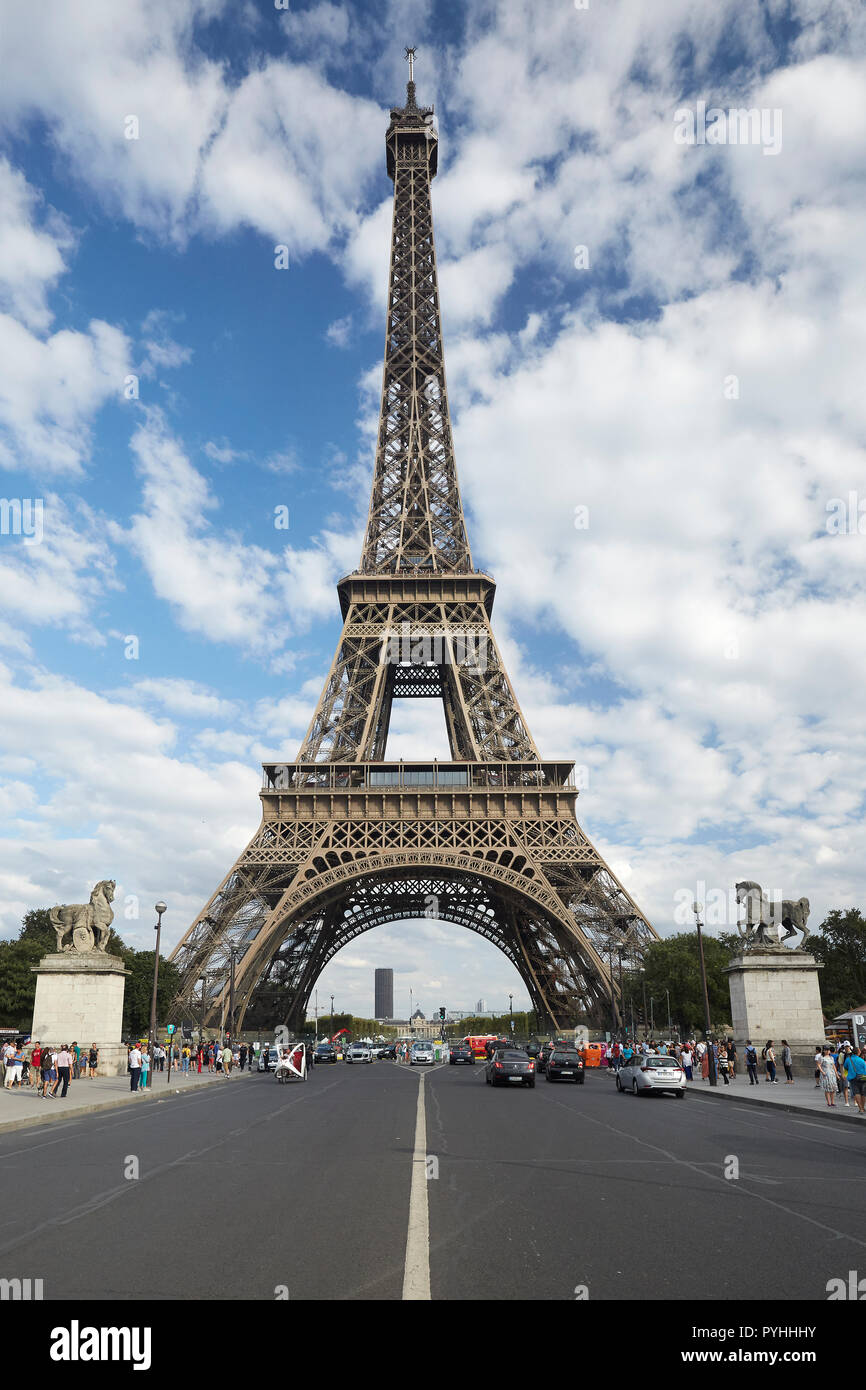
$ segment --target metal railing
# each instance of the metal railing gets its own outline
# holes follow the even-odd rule
[[[262,789],[266,792],[299,791],[337,791],[398,789],[402,790],[429,789],[452,791],[462,789],[521,789],[530,790],[575,787],[573,763],[559,762],[433,762],[402,761],[387,763],[293,764],[264,764]]]

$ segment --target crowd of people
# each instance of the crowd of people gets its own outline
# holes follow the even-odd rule
[[[71,1080],[96,1078],[98,1074],[99,1051],[95,1043],[88,1048],[80,1046],[77,1042],[57,1046],[31,1041],[26,1044],[8,1041],[2,1047],[3,1089],[27,1091],[44,1098],[66,1098]]]
[[[250,1072],[258,1063],[260,1044],[232,1043],[227,1040],[222,1044],[216,1040],[196,1044],[189,1042],[155,1045],[153,1052],[153,1071],[163,1073],[167,1068],[187,1077],[191,1074],[218,1073],[227,1078],[233,1070],[242,1072],[249,1066]],[[130,1089],[134,1092],[142,1092],[147,1088],[150,1071],[150,1056],[145,1043],[133,1042],[128,1045],[128,1071],[130,1078]]]
[[[710,1042],[690,1040],[672,1043],[630,1040],[602,1045],[602,1064],[615,1071],[636,1054],[675,1055],[689,1083],[699,1075],[704,1082],[710,1081],[711,1057],[715,1063],[716,1076],[727,1086],[736,1080],[740,1058],[733,1038]],[[818,1046],[814,1059],[816,1088],[822,1088],[829,1108],[835,1107],[836,1095],[842,1095],[845,1107],[849,1107],[852,1095],[860,1115],[866,1114],[866,1050],[845,1042],[840,1044]],[[743,1063],[750,1085],[760,1085],[759,1070],[764,1070],[763,1082],[778,1086],[777,1067],[779,1061],[785,1072],[785,1085],[794,1085],[793,1056],[787,1040],[783,1039],[778,1047],[769,1039],[760,1050],[749,1040],[743,1049]]]

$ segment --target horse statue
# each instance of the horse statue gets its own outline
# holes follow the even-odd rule
[[[738,904],[746,907],[746,923],[737,923],[739,933],[745,939],[746,947],[778,948],[798,932],[802,934],[799,946],[793,949],[803,949],[810,934],[806,925],[810,912],[810,903],[808,899],[774,901],[769,899],[759,884],[752,881],[742,881],[736,884],[736,899]]]
[[[116,883],[113,879],[98,882],[91,893],[89,904],[64,905],[56,906],[50,910],[49,917],[56,934],[58,952],[73,952],[86,953],[96,951],[105,953],[114,916],[110,905],[114,898]],[[72,942],[63,945],[64,936],[71,932]]]

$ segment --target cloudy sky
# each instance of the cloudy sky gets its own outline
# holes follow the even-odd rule
[[[538,747],[584,768],[579,819],[662,935],[682,927],[693,896],[718,905],[709,923],[724,927],[729,886],[744,876],[812,903],[814,927],[830,906],[866,905],[864,562],[866,558],[864,327],[866,12],[857,0],[500,0],[360,0],[356,4],[210,0],[94,0],[77,7],[3,0],[0,172],[0,577],[0,923],[10,937],[29,907],[84,900],[97,878],[118,879],[117,928],[138,947],[153,941],[151,903],[165,896],[169,946],[181,936],[257,827],[261,760],[295,756],[340,633],[335,581],[356,565],[370,486],[383,340],[391,189],[383,153],[389,106],[405,94],[404,45],[418,44],[418,98],[436,106],[441,152],[433,199],[456,451],[475,560],[497,576],[496,631]],[[467,931],[428,922],[374,930],[345,949],[319,984],[344,1008],[371,1011],[373,967],[395,967],[399,1009],[412,989],[423,1009],[526,998],[507,961]],[[401,702],[387,755],[448,756],[441,712]],[[765,113],[752,131],[708,115],[701,107]]]

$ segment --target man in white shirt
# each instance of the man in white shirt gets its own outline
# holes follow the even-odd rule
[[[130,1075],[130,1089],[134,1092],[138,1091],[139,1080],[141,1076],[142,1058],[141,1050],[136,1042],[133,1046],[129,1053]]]

